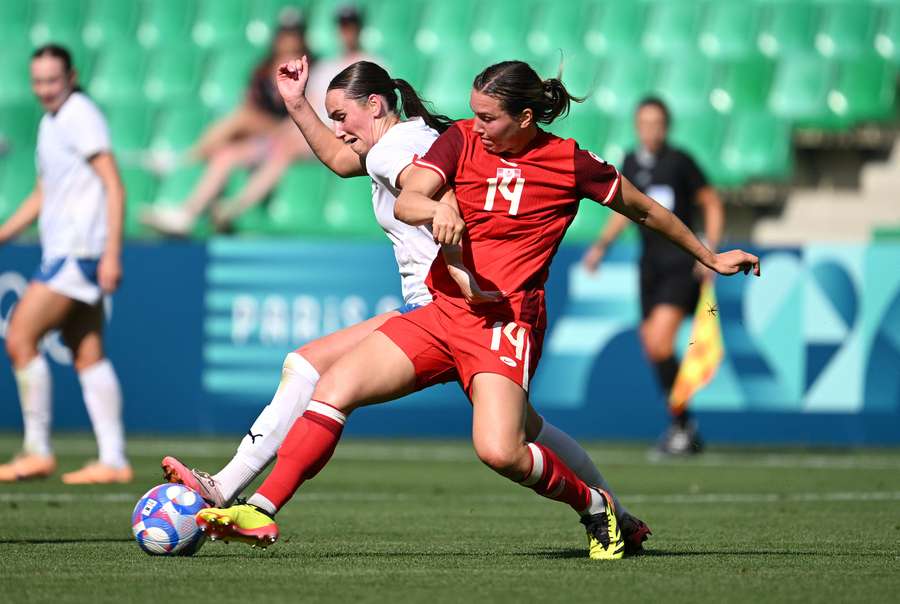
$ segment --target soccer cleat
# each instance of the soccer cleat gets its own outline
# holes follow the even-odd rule
[[[74,485],[128,483],[133,480],[133,473],[131,467],[127,465],[121,468],[117,468],[98,462],[89,462],[82,469],[67,473],[62,475],[62,482],[66,484]]]
[[[700,437],[695,422],[689,422],[683,426],[672,424],[661,438],[656,448],[656,452],[663,455],[680,456],[686,456],[701,453],[703,449],[703,443]]]
[[[279,530],[273,518],[252,504],[241,504],[225,508],[207,508],[197,513],[196,518],[197,525],[203,530],[212,541],[221,540],[227,543],[232,540],[244,542],[254,547],[266,548],[277,540],[279,535]]]
[[[627,513],[622,515],[619,521],[620,530],[625,544],[625,555],[629,556],[639,554],[643,552],[643,542],[647,540],[652,533],[648,525],[639,519]]]
[[[13,458],[10,462],[0,465],[0,482],[13,482],[32,479],[45,478],[54,473],[56,469],[56,461],[54,455],[42,455],[22,453]]]
[[[175,457],[165,456],[161,463],[166,482],[182,484],[200,494],[202,498],[215,508],[224,508],[227,503],[219,488],[217,481],[209,473],[199,470],[189,468]]]
[[[614,505],[611,498],[604,490],[595,488],[593,490],[601,495],[606,506],[602,512],[582,517],[581,522],[585,526],[588,538],[590,559],[620,559],[624,556],[625,545],[614,512]]]

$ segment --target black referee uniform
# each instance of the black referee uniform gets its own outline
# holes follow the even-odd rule
[[[651,154],[641,149],[627,154],[624,160],[622,174],[641,191],[671,211],[692,230],[696,196],[698,191],[707,185],[707,180],[695,161],[687,153],[665,144],[657,154]],[[699,298],[700,282],[694,273],[695,259],[690,255],[662,236],[648,228],[639,226],[643,252],[640,261],[640,289],[642,316],[646,320],[654,307],[661,304],[670,304],[682,308],[688,316],[694,312]]]

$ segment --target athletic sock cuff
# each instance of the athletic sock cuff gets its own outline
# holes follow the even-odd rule
[[[320,374],[312,364],[300,354],[295,352],[290,352],[285,358],[283,365],[283,369],[291,371],[301,376],[314,383],[319,380]]]

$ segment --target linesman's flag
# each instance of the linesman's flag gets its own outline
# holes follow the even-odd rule
[[[696,309],[689,346],[680,366],[675,382],[670,393],[669,406],[673,415],[678,415],[696,393],[712,380],[723,358],[724,351],[713,281],[707,280],[702,284],[700,298]]]

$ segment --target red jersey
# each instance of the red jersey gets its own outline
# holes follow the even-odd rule
[[[472,131],[473,119],[456,122],[436,140],[424,157],[414,159],[415,165],[433,170],[454,189],[462,218],[467,225],[467,234],[463,241],[463,260],[483,290],[501,290],[507,294],[543,288],[551,261],[565,232],[575,216],[580,199],[588,198],[606,205],[613,199],[619,187],[620,177],[616,169],[590,152],[580,149],[574,140],[561,138],[540,130],[535,138],[520,153],[499,155],[485,151],[479,136]],[[442,256],[438,255],[432,266],[427,282],[432,291],[450,298],[462,299],[459,289],[449,274]]]

